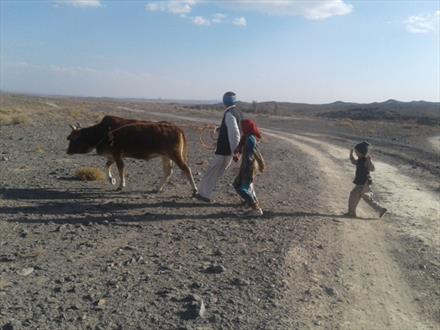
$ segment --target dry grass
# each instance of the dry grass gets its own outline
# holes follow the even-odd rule
[[[420,125],[413,123],[404,123],[403,125],[402,123],[402,128],[405,129],[419,129],[420,127]]]
[[[27,124],[31,122],[30,117],[27,115],[20,112],[22,111],[13,108],[9,109],[4,108],[0,108],[0,125],[10,125]]]
[[[355,128],[355,124],[353,120],[349,118],[348,118],[346,119],[345,119],[341,121],[341,125],[346,127]]]
[[[65,119],[65,114],[59,110],[49,110],[51,111],[47,111],[45,115],[48,120],[56,120]]]
[[[40,154],[46,153],[45,152],[45,150],[42,145],[38,144],[37,146],[36,144],[35,151]]]
[[[99,123],[104,115],[103,113],[98,112],[87,109],[77,108],[79,109],[73,109],[67,110],[67,112],[68,120],[72,123],[80,122],[82,124],[86,123],[87,127],[87,123],[94,124]]]
[[[4,290],[4,288],[5,290],[7,286],[8,287],[11,283],[4,279],[0,279],[0,291]]]
[[[11,120],[11,110],[3,108],[0,108],[0,125],[6,125],[10,124]]]
[[[75,174],[75,177],[79,178],[80,180],[89,181],[102,181],[106,178],[102,170],[95,168],[89,167],[85,167],[77,170]]]
[[[76,120],[80,120],[80,119],[84,118],[85,114],[86,113],[82,110],[74,109],[76,110],[70,110],[68,113],[68,115],[72,118]]]
[[[47,253],[46,249],[40,246],[37,246],[39,247],[34,248],[31,254],[30,253],[30,257],[35,258],[37,258],[46,255]]]
[[[11,124],[15,125],[20,124],[29,124],[31,120],[30,120],[29,116],[28,116],[24,114],[16,114],[11,117]]]
[[[90,119],[91,120],[97,124],[97,123],[101,122],[101,121],[104,116],[103,114],[97,113],[93,113],[92,115],[91,113],[89,117]]]

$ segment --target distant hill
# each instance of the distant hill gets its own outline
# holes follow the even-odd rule
[[[421,124],[435,125],[440,124],[440,103],[420,101],[404,102],[393,100],[389,100],[381,103],[376,102],[368,104],[339,104],[333,109],[327,109],[318,114],[319,116],[329,118],[348,118],[358,120],[381,120],[404,121],[414,121]]]
[[[239,102],[238,105],[244,112],[273,115],[289,116],[293,115],[302,116],[314,116],[332,119],[341,119],[346,118],[356,120],[380,120],[403,121],[413,121],[421,124],[436,125],[440,125],[440,102],[415,101],[405,102],[391,99],[383,102],[363,103],[358,103],[338,101],[326,104],[312,104],[269,101],[265,102]],[[58,99],[75,101],[79,100],[97,102],[113,102],[118,103],[142,105],[142,103],[156,103],[180,105],[186,108],[197,109],[215,109],[221,112],[224,108],[222,104],[214,101],[157,99],[126,98],[92,97],[49,95],[22,94],[4,91],[0,91],[0,96],[40,98],[49,99]]]
[[[72,95],[58,95],[48,94],[26,93],[15,92],[0,90],[0,96],[17,96],[28,97],[62,99],[72,100],[97,101],[124,102],[149,103],[177,104],[185,105],[188,104],[192,105],[201,104],[214,104],[218,102],[217,100],[192,100],[174,99],[152,98],[119,98],[103,96],[101,97],[90,96]]]
[[[337,101],[329,104],[312,104],[300,103],[278,102],[273,101],[267,102],[254,102],[250,103],[244,102],[239,102],[238,105],[243,111],[256,113],[278,115],[309,115],[330,118],[348,118],[356,120],[390,120],[403,121],[412,120],[420,123],[433,125],[440,124],[440,102],[415,101],[409,102],[403,102],[391,99],[383,102],[375,102],[366,104]],[[206,108],[223,109],[222,104],[209,105],[209,104],[200,105],[187,106],[194,108]]]

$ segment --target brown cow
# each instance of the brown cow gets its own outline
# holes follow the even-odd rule
[[[182,129],[172,123],[166,122],[152,122],[126,119],[114,116],[105,116],[100,123],[90,127],[80,129],[79,125],[70,125],[72,131],[67,138],[70,142],[67,151],[68,154],[84,154],[96,149],[98,155],[101,155],[107,158],[106,169],[109,180],[111,184],[115,184],[116,180],[112,177],[111,168],[112,164],[116,162],[120,178],[120,182],[118,190],[122,190],[126,185],[123,158],[127,157],[147,160],[162,156],[164,176],[157,189],[158,193],[162,191],[164,186],[169,179],[172,173],[172,160],[185,173],[193,189],[193,194],[197,193],[197,189],[190,169],[187,164],[187,143],[185,135]]]

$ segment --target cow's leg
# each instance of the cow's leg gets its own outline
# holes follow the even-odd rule
[[[105,169],[106,167],[107,177],[108,179],[110,184],[114,185],[116,184],[116,180],[112,175],[111,168],[114,162],[114,160],[110,160],[110,159],[106,162]]]
[[[193,189],[193,194],[196,194],[197,192],[197,188],[193,177],[192,172],[190,168],[183,159],[180,153],[176,153],[172,158],[173,160],[177,165],[184,173],[188,179]]]
[[[117,190],[119,191],[123,189],[126,185],[125,178],[125,171],[124,164],[122,159],[117,159],[116,162],[117,167],[119,172],[120,180],[119,186],[118,186]]]
[[[169,158],[164,156],[163,158],[162,156],[163,173],[164,175],[156,191],[160,193],[163,189],[165,185],[169,180],[169,179],[171,176],[173,171],[172,168],[172,162]]]

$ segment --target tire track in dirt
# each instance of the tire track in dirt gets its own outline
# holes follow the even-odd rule
[[[393,220],[397,221],[404,226],[406,231],[413,236],[420,238],[439,253],[440,251],[440,233],[438,230],[440,215],[440,206],[438,194],[432,192],[432,188],[428,186],[428,182],[421,182],[420,178],[412,178],[402,173],[399,168],[381,161],[374,160],[376,170],[373,174],[374,178],[374,187],[377,187],[380,192],[384,205],[390,205],[390,210],[393,216]],[[346,172],[345,178],[351,179],[354,169],[348,161],[348,150],[323,141],[326,138],[315,134],[306,136],[302,135],[295,135],[295,138],[313,145],[329,157],[339,162],[339,167]],[[437,179],[429,177],[424,180],[435,180]],[[368,214],[372,214],[370,210]]]
[[[405,281],[399,267],[390,254],[386,241],[385,233],[382,223],[347,219],[342,227],[344,240],[342,244],[343,258],[342,278],[345,286],[350,290],[349,304],[345,308],[344,318],[340,325],[344,329],[424,329],[435,328],[419,314],[411,289]],[[310,155],[318,164],[321,168],[325,168],[327,185],[331,191],[331,196],[324,196],[324,205],[320,212],[328,212],[345,210],[350,184],[349,179],[353,169],[338,162],[343,159],[347,163],[348,151],[320,140],[295,134],[283,133],[267,129],[265,134],[288,141]],[[427,204],[431,206],[427,218],[438,213],[434,196],[422,191],[415,195],[415,200],[397,189],[402,181],[415,184],[410,178],[398,174],[393,166],[375,161],[377,170],[382,175],[376,175],[383,183],[379,188],[388,190],[390,199],[386,203],[395,209],[403,201],[405,206],[398,211],[407,216],[419,216]],[[423,201],[422,207],[416,208],[411,206]],[[435,237],[434,233],[430,238],[431,242]],[[369,214],[362,210],[362,215]]]
[[[440,136],[432,136],[432,137],[428,139],[428,141],[432,147],[432,148],[438,152],[440,152]]]

